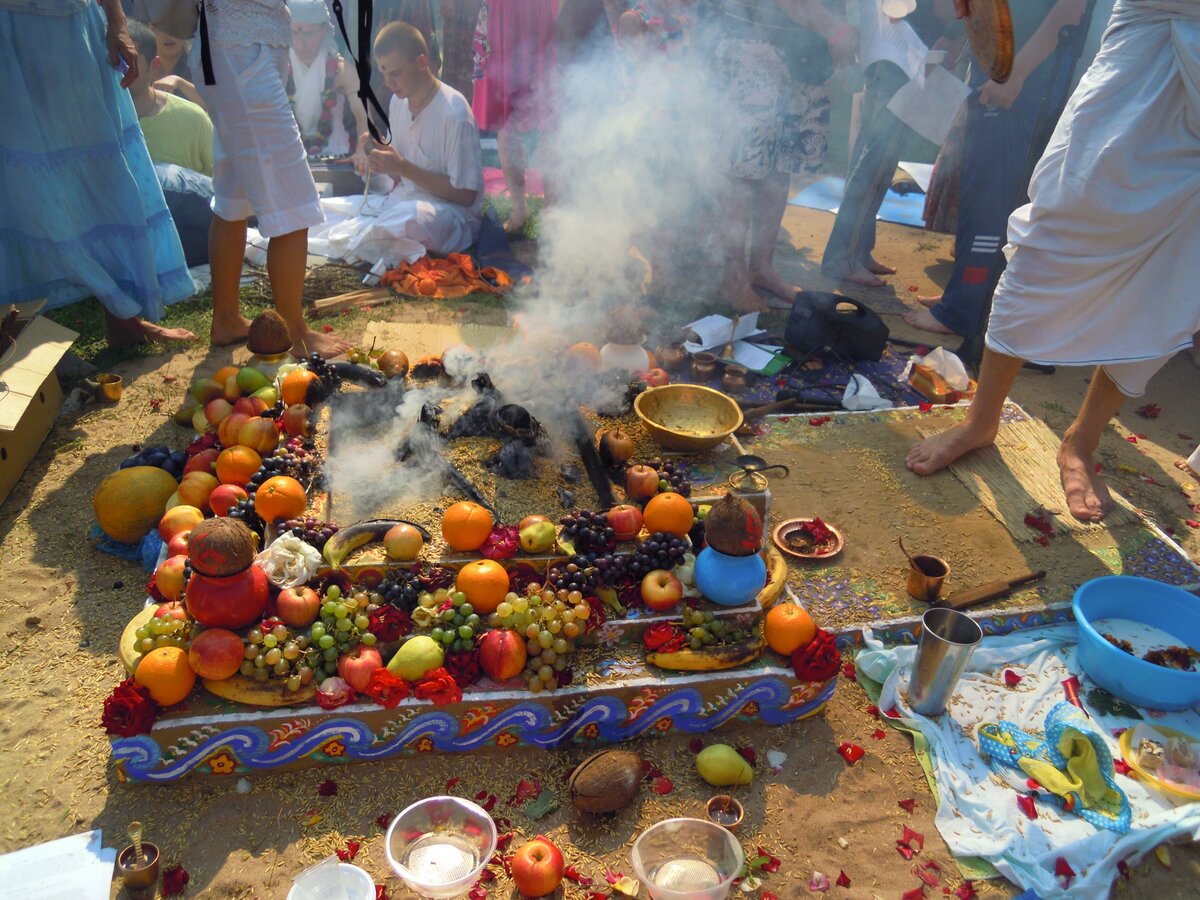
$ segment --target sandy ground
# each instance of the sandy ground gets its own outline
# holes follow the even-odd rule
[[[363,842],[358,861],[396,897],[408,896],[389,873],[376,818],[460,777],[458,792],[492,791],[521,834],[545,833],[601,885],[604,866],[629,872],[628,845],[644,826],[669,814],[697,813],[710,790],[697,779],[685,739],[662,739],[638,747],[676,783],[666,798],[645,791],[633,806],[604,826],[588,825],[561,808],[536,823],[503,805],[523,777],[557,787],[579,753],[495,755],[467,760],[446,758],[252,777],[252,793],[239,796],[231,780],[209,779],[160,788],[118,783],[109,763],[107,738],[97,726],[103,697],[123,675],[114,653],[120,629],[141,603],[144,575],[137,566],[91,550],[87,543],[93,489],[138,442],[182,445],[187,436],[164,415],[180,401],[195,368],[211,371],[246,352],[198,348],[126,364],[121,372],[129,386],[118,407],[91,408],[60,421],[0,512],[1,586],[0,715],[0,852],[92,828],[102,828],[108,846],[122,846],[125,823],[139,818],[168,863],[178,861],[189,871],[191,896],[283,898],[293,874],[353,839]],[[789,757],[778,777],[759,764],[757,779],[741,794],[749,815],[740,835],[749,851],[760,845],[782,860],[763,886],[782,897],[804,896],[812,870],[851,878],[851,888],[833,888],[828,896],[896,898],[920,883],[893,847],[905,824],[925,834],[925,849],[915,862],[933,858],[941,867],[942,880],[930,896],[961,882],[932,821],[934,803],[904,736],[887,730],[879,740],[861,688],[843,681],[824,716],[783,729],[746,729],[726,736],[731,743],[785,751]],[[1185,525],[1200,488],[1171,465],[1200,441],[1199,370],[1181,356],[1159,374],[1145,400],[1129,406],[1107,433],[1099,458],[1116,486],[1175,535],[1193,558],[1200,558],[1200,532]],[[876,255],[901,267],[889,288],[855,292],[886,317],[896,336],[918,339],[897,315],[948,275],[950,238],[884,224]],[[1089,372],[1062,370],[1053,375],[1022,374],[1013,397],[1061,434],[1083,395]],[[790,207],[784,221],[792,243],[778,252],[784,273],[808,287],[829,287],[815,273],[814,248],[822,247],[833,217]],[[1135,867],[1129,890],[1145,896],[1194,897],[1200,850],[1174,848],[1171,871],[1151,859]],[[459,316],[458,305],[407,304],[402,315]],[[861,744],[868,755],[852,769],[835,752],[842,740]],[[1135,415],[1131,407],[1157,401],[1163,413],[1152,420]],[[336,797],[319,797],[315,786],[328,775],[339,785]],[[511,896],[503,878],[489,886],[489,896]],[[1012,887],[998,883],[979,890],[1009,895]],[[478,314],[494,322],[503,313],[488,307]],[[585,897],[584,888],[571,885],[567,897]],[[915,797],[912,815],[896,803]],[[384,309],[378,317],[398,316],[399,309]]]

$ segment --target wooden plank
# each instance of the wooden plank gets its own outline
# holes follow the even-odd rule
[[[385,302],[391,299],[391,292],[385,288],[374,288],[348,292],[314,301],[310,308],[313,317],[331,316],[352,308],[357,308]]]

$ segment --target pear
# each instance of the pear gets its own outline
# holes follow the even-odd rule
[[[726,744],[715,744],[704,748],[696,757],[696,768],[703,779],[711,785],[716,786],[749,785],[753,778],[753,770],[747,761],[732,747]]]
[[[444,653],[442,645],[428,636],[420,635],[409,639],[400,647],[387,665],[388,671],[407,681],[417,681],[428,672],[443,665]]]
[[[263,373],[256,368],[249,366],[240,369],[236,376],[236,382],[243,395],[252,395],[257,391],[270,386],[270,382]]]
[[[535,523],[527,526],[519,532],[519,540],[522,551],[532,554],[547,552],[554,544],[556,539],[556,529],[553,523],[547,520]]]

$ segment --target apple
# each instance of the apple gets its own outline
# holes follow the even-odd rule
[[[660,477],[657,470],[647,465],[639,464],[629,467],[626,472],[626,493],[630,499],[647,499],[658,493]]]
[[[206,419],[210,425],[218,426],[233,410],[232,404],[224,398],[217,398],[208,402],[204,407],[204,414]]]
[[[358,646],[339,657],[337,667],[339,676],[357,691],[361,692],[365,690],[370,680],[372,673],[384,666],[380,653],[374,647]]]
[[[164,618],[168,617],[182,621],[187,618],[186,611],[182,602],[178,601],[160,603],[156,608],[154,614],[154,618]]]
[[[167,543],[167,553],[168,557],[180,555],[188,556],[188,538],[191,529],[189,529],[179,532],[172,536]]]
[[[523,671],[527,658],[526,641],[510,629],[501,628],[486,631],[479,645],[479,664],[483,671],[494,680],[501,681],[516,677]]]
[[[264,400],[255,396],[244,396],[239,398],[233,403],[233,412],[243,414],[249,417],[260,416],[262,412],[266,411],[268,407]]]
[[[200,508],[190,505],[177,505],[166,511],[160,520],[158,527],[159,536],[165,541],[169,541],[178,533],[188,531],[204,519],[204,514]]]
[[[209,499],[214,489],[219,486],[219,481],[215,476],[205,472],[196,471],[184,475],[178,490],[180,500],[185,504],[195,507],[203,511],[210,508]]]
[[[419,529],[408,523],[402,522],[392,527],[384,536],[385,551],[389,559],[403,561],[411,561],[417,559],[424,545],[424,539]]]
[[[644,603],[649,609],[659,612],[663,612],[673,609],[683,599],[684,589],[682,582],[670,571],[663,569],[658,569],[647,573],[643,578],[641,584],[641,595]]]
[[[279,617],[286,624],[294,628],[304,628],[312,624],[317,618],[321,605],[320,596],[311,588],[303,586],[284,589],[275,598],[276,611]]]
[[[641,511],[638,507],[627,504],[611,507],[607,514],[608,525],[613,528],[617,539],[621,541],[629,541],[634,539],[641,530],[643,523],[643,516]]]
[[[162,596],[171,601],[177,601],[182,597],[184,588],[184,569],[189,557],[183,555],[171,556],[159,564],[154,573],[155,585]]]
[[[242,391],[238,384],[236,373],[227,377],[224,383],[223,390],[223,396],[226,401],[232,405],[242,394]]]
[[[249,495],[243,487],[236,484],[221,484],[211,492],[209,499],[209,504],[215,516],[226,517],[230,511],[238,502],[248,499]]]
[[[184,475],[197,471],[215,474],[215,466],[220,450],[213,448],[209,448],[192,455],[185,464],[183,471]]]
[[[273,420],[257,417],[253,417],[242,425],[238,433],[238,443],[251,448],[262,455],[267,455],[275,450],[279,441],[279,434]]]
[[[524,517],[517,525],[518,531],[522,530],[532,525],[542,522],[547,522],[551,521],[548,517],[538,514],[532,514]]]
[[[223,384],[211,378],[200,378],[193,382],[191,389],[191,395],[199,407],[203,407],[212,400],[223,396]]]
[[[254,417],[239,411],[235,407],[233,412],[222,421],[217,429],[218,438],[224,448],[232,447],[239,444],[238,437],[241,427]]]
[[[554,892],[562,881],[565,869],[564,859],[559,849],[543,835],[539,835],[519,847],[513,855],[511,862],[512,879],[519,891],[529,897],[541,897]]]
[[[666,385],[670,383],[670,379],[669,375],[664,369],[655,367],[643,372],[638,373],[641,380],[651,387],[657,387]]]
[[[634,440],[628,433],[618,428],[603,432],[600,436],[598,443],[598,451],[604,464],[610,466],[619,465],[628,461],[633,455],[635,448]]]
[[[191,642],[188,652],[188,662],[193,671],[202,678],[217,681],[226,679],[237,673],[244,658],[244,649],[241,637],[232,631],[222,628],[209,628],[200,632]]]
[[[311,428],[309,418],[311,410],[306,404],[292,404],[285,409],[279,418],[285,433],[294,436],[306,436]]]
[[[557,538],[556,528],[553,523],[547,520],[530,525],[519,531],[519,542],[522,550],[531,554],[544,553],[552,548]]]

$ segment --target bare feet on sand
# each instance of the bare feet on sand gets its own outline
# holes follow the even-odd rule
[[[243,343],[247,340],[251,321],[238,314],[232,316],[219,318],[215,314],[210,331],[210,341],[213,346],[225,346]]]
[[[1057,454],[1061,481],[1069,511],[1077,519],[1084,522],[1098,522],[1113,508],[1113,501],[1105,483],[1095,471],[1095,465],[1091,455],[1073,441],[1069,430]]]
[[[946,467],[970,451],[991,445],[995,439],[997,431],[996,427],[982,428],[974,425],[967,419],[949,429],[925,439],[914,445],[908,452],[905,463],[908,469],[919,475],[925,476],[930,475]]]
[[[733,311],[739,314],[758,312],[767,312],[773,307],[746,284],[739,289],[726,292]]]
[[[865,268],[870,272],[877,275],[889,275],[896,274],[897,268],[884,263],[880,262],[873,257],[868,257]]]
[[[503,227],[506,234],[515,235],[522,233],[527,220],[527,208],[524,203],[518,204],[514,202],[509,217],[504,223]]]
[[[859,267],[842,278],[841,280],[868,287],[883,287],[887,283],[865,267]]]
[[[328,360],[346,353],[354,346],[333,333],[322,333],[306,327],[301,339],[293,345],[290,352],[298,359],[303,359],[314,353],[318,354]]]
[[[943,298],[943,295],[919,295],[917,298],[917,302],[924,307],[929,308],[935,306],[941,302]]]
[[[768,293],[779,299],[786,301],[786,306],[781,308],[790,308],[796,294],[800,289],[783,278],[775,268],[764,270],[751,271],[751,283],[752,287]]]
[[[942,324],[926,308],[919,311],[907,313],[903,315],[904,322],[912,327],[933,333],[947,335],[952,335],[957,333]]]
[[[108,346],[115,348],[129,346],[144,340],[154,340],[170,342],[180,342],[193,340],[196,336],[190,331],[183,328],[166,328],[139,318],[117,319],[109,317],[106,321],[105,333]]]
[[[1172,464],[1177,468],[1189,475],[1198,481],[1200,481],[1200,473],[1193,469],[1191,467],[1185,459],[1178,459]]]

